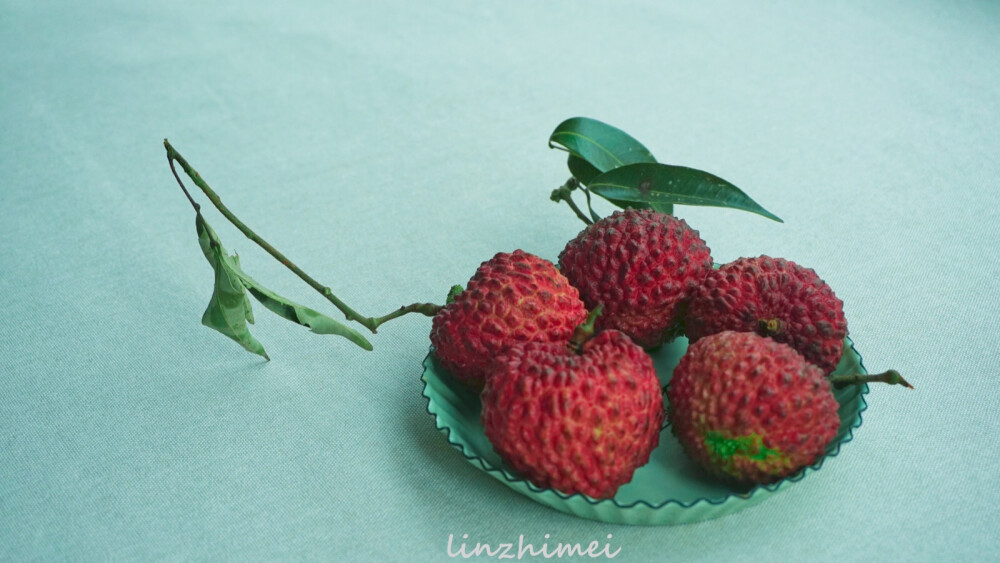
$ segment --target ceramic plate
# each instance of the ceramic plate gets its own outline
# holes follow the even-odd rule
[[[516,491],[542,504],[572,515],[605,522],[639,525],[673,525],[717,518],[754,505],[817,471],[839,453],[843,444],[851,440],[854,429],[862,424],[861,414],[867,407],[864,395],[868,393],[868,386],[854,386],[834,392],[839,403],[840,429],[821,460],[785,479],[769,485],[740,489],[718,482],[707,476],[686,456],[668,427],[661,431],[659,445],[646,465],[636,471],[631,482],[621,487],[613,498],[599,501],[581,494],[567,495],[554,490],[539,488],[520,477],[506,466],[495,452],[485,435],[480,420],[480,403],[478,395],[460,384],[429,354],[424,362],[423,383],[428,412],[435,417],[437,427],[469,462]],[[674,368],[687,347],[687,339],[679,338],[652,354],[662,384],[669,383]],[[845,351],[834,374],[867,373],[849,337],[845,344]]]

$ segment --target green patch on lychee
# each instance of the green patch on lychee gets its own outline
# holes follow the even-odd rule
[[[453,285],[449,291],[446,300],[446,304],[452,303],[458,295],[462,293],[465,289],[460,285]]]
[[[704,434],[704,441],[710,455],[720,461],[722,469],[728,473],[732,473],[735,458],[746,460],[761,466],[784,461],[788,457],[779,450],[768,448],[763,442],[763,438],[758,434],[754,433],[742,436],[728,437],[721,432],[711,431]]]

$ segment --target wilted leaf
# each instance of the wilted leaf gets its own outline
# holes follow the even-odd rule
[[[248,322],[253,323],[252,309],[239,275],[233,271],[225,257],[225,252],[221,244],[211,245],[211,239],[214,235],[199,213],[196,223],[202,248],[215,272],[215,279],[213,295],[202,317],[202,324],[216,330],[237,342],[249,351],[269,359],[262,345],[249,331]]]
[[[238,256],[232,256],[231,260],[235,269],[247,290],[268,309],[286,319],[308,328],[314,333],[336,335],[344,337],[370,352],[373,348],[367,339],[356,331],[345,325],[319,312],[285,298],[262,286],[252,278],[244,273],[239,266]]]
[[[241,269],[238,256],[230,256],[223,247],[217,235],[199,213],[196,222],[200,246],[216,272],[216,292],[203,319],[203,323],[229,336],[251,351],[266,357],[263,348],[249,332],[246,321],[253,322],[251,307],[246,290],[270,310],[286,319],[306,327],[319,334],[330,334],[342,336],[367,350],[372,350],[372,346],[363,336],[347,326],[321,313],[287,299],[262,286]]]

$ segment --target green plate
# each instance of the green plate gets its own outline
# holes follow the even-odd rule
[[[613,498],[599,501],[581,494],[567,495],[552,489],[539,488],[520,477],[505,465],[486,438],[480,419],[480,403],[478,395],[461,385],[429,354],[424,362],[423,383],[428,412],[435,417],[437,427],[469,462],[516,491],[542,504],[572,515],[605,522],[638,525],[673,525],[712,519],[736,512],[760,502],[817,471],[839,453],[842,445],[852,439],[854,429],[862,424],[861,414],[867,407],[864,395],[868,393],[868,386],[854,386],[834,392],[839,403],[840,427],[836,437],[827,448],[826,455],[815,464],[773,484],[744,489],[734,488],[706,476],[685,454],[668,428],[661,431],[659,444],[647,464],[636,471],[631,482],[621,487]],[[662,384],[669,383],[674,368],[687,347],[687,339],[682,337],[663,347],[652,355]],[[834,374],[867,373],[850,338],[845,341],[845,351]]]

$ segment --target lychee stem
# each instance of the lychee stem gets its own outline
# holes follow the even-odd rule
[[[550,196],[551,200],[557,203],[561,201],[565,201],[579,218],[587,224],[593,224],[593,221],[585,215],[575,203],[572,198],[571,192],[579,186],[579,181],[574,177],[570,177],[564,184],[552,192]]]
[[[328,286],[323,285],[305,272],[274,247],[259,236],[245,224],[223,204],[220,198],[201,177],[199,173],[164,139],[164,145],[167,152],[168,163],[175,178],[196,212],[200,214],[200,206],[194,200],[184,185],[174,165],[174,161],[178,162],[188,176],[205,194],[222,215],[241,231],[245,236],[265,250],[273,257],[322,295],[344,314],[347,320],[354,321],[369,329],[372,333],[376,333],[378,327],[385,322],[413,312],[420,313],[427,316],[434,316],[443,306],[430,303],[416,303],[404,306],[390,313],[380,317],[365,317],[336,297]]]
[[[876,382],[885,383],[891,385],[902,385],[913,390],[913,386],[904,379],[898,371],[894,370],[888,370],[886,372],[874,375],[863,375],[859,374],[831,376],[829,379],[835,388],[842,388],[853,385]]]
[[[568,345],[571,351],[578,354],[582,353],[582,349],[585,342],[593,336],[595,332],[595,324],[598,317],[602,313],[603,305],[599,305],[590,312],[584,322],[576,327]]]
[[[758,330],[761,335],[771,337],[782,334],[785,328],[785,324],[783,320],[776,318],[772,318],[768,319],[758,319]]]

